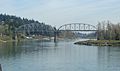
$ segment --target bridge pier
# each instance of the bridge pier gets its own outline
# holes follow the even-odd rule
[[[55,33],[54,35],[54,40],[55,44],[57,40],[57,37]]]
[[[54,41],[56,44],[57,40],[57,30],[55,26],[54,28]]]
[[[17,39],[17,33],[15,28],[13,31],[12,39],[15,40]]]

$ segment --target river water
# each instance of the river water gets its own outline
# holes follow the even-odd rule
[[[25,41],[17,43],[16,42],[12,42],[8,43],[0,44],[0,64],[2,65],[3,71],[120,71],[120,47],[109,47],[105,46],[105,47],[94,46],[76,45],[72,44],[75,42],[71,41],[60,41],[56,43],[55,43],[52,41],[40,41],[36,40],[38,41]]]

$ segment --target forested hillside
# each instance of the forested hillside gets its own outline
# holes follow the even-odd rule
[[[37,21],[36,21],[32,19],[23,18],[11,15],[4,14],[0,14],[0,33],[5,35],[9,35],[15,32],[13,31],[16,31],[16,33],[19,29],[19,32],[24,33],[26,34],[24,35],[40,35],[49,36],[53,36],[53,27],[49,25],[47,25],[44,23]]]

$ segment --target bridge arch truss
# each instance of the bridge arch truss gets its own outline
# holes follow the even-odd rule
[[[96,26],[90,25],[91,24],[79,23],[70,23],[72,24],[67,24],[63,25],[58,28],[58,31],[97,31],[97,30]]]

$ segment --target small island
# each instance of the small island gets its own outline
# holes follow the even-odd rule
[[[120,46],[120,23],[116,24],[112,24],[110,21],[104,22],[106,21],[99,23],[98,26],[96,34],[97,33],[96,37],[97,35],[97,40],[93,40],[79,41],[74,43],[74,44],[85,45],[89,45],[102,46]]]
[[[86,45],[93,46],[120,46],[120,40],[85,40],[87,41],[83,41],[75,42],[74,44]]]

